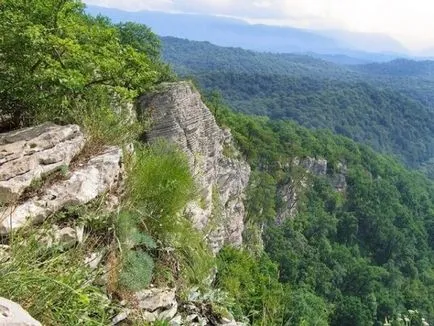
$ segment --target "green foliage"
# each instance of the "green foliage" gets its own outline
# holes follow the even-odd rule
[[[173,256],[179,265],[178,277],[178,281],[176,285],[180,290],[184,290],[192,286],[206,287],[208,286],[207,282],[215,265],[215,259],[210,249],[206,240],[201,232],[193,228],[191,222],[182,217],[173,221],[175,229],[172,233],[167,241],[170,247],[175,249]]]
[[[310,325],[325,326],[329,325],[328,321],[331,310],[324,299],[307,290],[300,288],[290,293],[289,297],[285,303],[286,307],[284,321],[284,325]]]
[[[275,119],[291,119],[306,127],[314,129],[326,128],[332,131],[371,146],[376,150],[395,155],[411,167],[416,167],[434,157],[434,118],[432,89],[434,85],[434,79],[429,76],[433,66],[428,62],[395,62],[388,64],[377,64],[381,67],[387,66],[387,73],[379,74],[375,65],[351,69],[307,56],[286,54],[258,53],[237,48],[225,48],[216,46],[206,42],[196,42],[167,37],[163,39],[163,56],[181,75],[194,78],[202,88],[211,93],[211,102],[216,102],[215,94],[219,92],[223,95],[226,103],[239,112],[262,115]],[[420,67],[422,72],[406,77],[399,78],[389,73],[392,71],[400,73],[416,69],[408,68],[411,64]],[[211,105],[218,119],[221,112]]]
[[[250,177],[248,190],[247,193],[247,207],[249,220],[257,223],[264,222],[268,222],[274,220],[276,215],[276,180],[269,174],[265,172],[253,171]],[[261,197],[261,201],[255,200]]]
[[[153,33],[152,33],[151,29],[144,25],[132,22],[126,22],[115,25],[119,31],[120,40],[122,44],[130,45],[136,50],[140,52],[144,53],[154,60],[159,60],[160,52],[160,41],[158,37]]]
[[[123,35],[108,19],[101,17],[92,18],[83,12],[84,5],[78,0],[54,1],[15,1],[5,0],[0,5],[0,46],[1,50],[0,63],[0,103],[2,115],[10,116],[15,124],[28,124],[49,120],[56,122],[79,122],[94,110],[100,110],[98,103],[103,98],[102,109],[122,107],[156,83],[165,78],[165,73],[156,57],[157,50],[152,42],[146,45],[149,51],[153,50],[152,59],[145,53],[137,50],[131,45],[122,43]],[[151,35],[148,31],[149,41],[153,41]]]
[[[185,288],[189,285],[203,285],[204,280],[208,278],[214,265],[214,259],[207,245],[203,235],[192,227],[191,223],[181,214],[188,201],[195,197],[195,187],[186,156],[175,145],[162,141],[158,141],[148,146],[137,148],[127,183],[128,187],[128,196],[129,205],[139,217],[138,222],[137,232],[130,229],[125,239],[131,241],[140,242],[143,233],[148,233],[160,243],[156,254],[157,264],[157,272],[155,276],[159,282],[171,282],[176,280],[178,288]],[[130,225],[126,220],[126,226]]]
[[[121,271],[119,277],[119,286],[124,290],[137,291],[142,290],[148,286],[152,278],[152,273],[154,266],[153,259],[149,255],[149,254],[141,250],[128,250],[122,252],[122,264]]]
[[[119,287],[134,291],[138,291],[144,289],[150,283],[154,266],[153,260],[147,252],[147,250],[156,249],[156,244],[152,238],[144,232],[141,223],[140,216],[130,212],[124,211],[119,214],[116,229],[121,248],[121,269],[119,277]]]
[[[109,300],[102,289],[93,285],[91,281],[95,276],[84,263],[85,253],[84,246],[73,248],[69,250],[59,252],[56,247],[47,248],[41,241],[41,236],[34,232],[21,231],[11,237],[11,258],[0,264],[0,292],[2,296],[20,303],[28,310],[31,315],[45,325],[101,325],[110,324],[116,308]]]
[[[276,325],[281,323],[282,317],[284,289],[278,281],[278,270],[276,265],[272,263],[265,254],[257,260],[244,251],[241,251],[230,247],[226,247],[219,252],[217,261],[218,273],[216,277],[216,282],[217,286],[227,292],[234,300],[234,305],[232,310],[236,317],[247,316],[253,325]]]
[[[193,199],[194,193],[194,182],[190,172],[186,156],[174,145],[161,140],[149,146],[137,149],[134,160],[128,183],[129,192],[128,196],[131,204],[139,209],[146,217],[146,224],[151,233],[156,233],[160,235],[168,234],[176,230],[176,224],[173,222],[176,216],[186,204],[189,200]]]
[[[358,145],[348,139],[323,130],[310,131],[291,122],[274,121],[261,117],[253,117],[232,113],[220,106],[219,123],[230,127],[237,143],[253,168],[251,183],[248,193],[248,226],[246,233],[251,241],[253,230],[263,227],[265,250],[273,262],[279,265],[279,280],[292,290],[283,302],[282,319],[289,324],[372,325],[391,318],[404,309],[418,309],[428,322],[434,321],[433,299],[434,230],[432,221],[434,217],[434,184],[419,174],[409,171],[391,158],[377,154],[365,146]],[[279,206],[279,188],[304,177],[305,185],[295,184],[298,195],[297,215],[278,226],[275,222],[275,211]],[[307,156],[328,159],[328,175],[322,176],[309,175],[293,166],[294,159],[302,159]],[[249,290],[252,285],[241,287],[236,283],[239,277],[228,278],[227,282],[236,282],[226,287],[236,289],[234,295],[240,302],[252,300]],[[344,192],[339,193],[332,187],[336,174],[340,173],[338,166],[342,161],[347,167],[345,174],[347,186]],[[256,250],[247,242],[248,248],[257,254]],[[240,271],[234,270],[231,275],[236,275]],[[236,264],[243,267],[244,261]],[[250,280],[245,274],[242,279]]]

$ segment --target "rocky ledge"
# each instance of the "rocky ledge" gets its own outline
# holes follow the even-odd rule
[[[44,124],[38,126],[0,135],[0,202],[4,205],[0,210],[0,235],[5,234],[26,224],[41,222],[47,217],[63,208],[68,206],[85,204],[110,190],[118,182],[122,169],[122,151],[116,147],[106,147],[102,152],[93,156],[73,169],[69,167],[71,160],[81,152],[85,143],[85,139],[79,127],[75,125],[61,126],[50,124]],[[33,183],[60,169],[64,170],[62,177],[38,190],[34,195],[27,198],[19,198]]]
[[[0,326],[41,326],[41,324],[30,316],[27,311],[26,311],[18,304],[12,301],[0,297]]]

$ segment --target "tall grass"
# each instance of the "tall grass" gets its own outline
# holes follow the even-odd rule
[[[76,247],[66,251],[61,250],[55,246],[49,248],[41,242],[41,236],[34,232],[26,231],[19,231],[10,242],[11,248],[11,258],[7,261],[0,264],[0,295],[20,303],[30,314],[44,325],[108,325],[117,308],[110,301],[102,289],[92,284],[92,278],[96,276],[84,263],[85,251],[83,246]]]
[[[194,198],[195,188],[193,179],[189,170],[189,166],[186,156],[173,144],[160,140],[149,146],[138,148],[136,152],[136,156],[127,182],[128,188],[128,196],[130,204],[136,208],[146,220],[146,226],[152,234],[158,234],[161,238],[174,231],[174,225],[173,221],[177,215],[184,208],[188,201]]]
[[[186,156],[174,145],[161,140],[146,147],[138,148],[127,182],[128,188],[128,198],[130,210],[135,212],[141,218],[137,228],[144,234],[149,234],[157,241],[158,247],[155,252],[156,272],[153,279],[158,283],[173,283],[178,287],[186,287],[190,284],[198,284],[208,277],[214,265],[213,257],[202,234],[193,228],[192,224],[183,215],[183,210],[188,202],[195,197],[195,184],[191,174]]]

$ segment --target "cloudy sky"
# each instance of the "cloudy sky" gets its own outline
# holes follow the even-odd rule
[[[96,5],[133,11],[144,10],[154,10],[170,12],[181,12],[220,15],[243,18],[254,23],[262,23],[321,29],[332,29],[336,28],[359,32],[382,33],[392,36],[412,50],[421,50],[427,48],[434,48],[434,0],[121,0],[85,0],[86,3]]]

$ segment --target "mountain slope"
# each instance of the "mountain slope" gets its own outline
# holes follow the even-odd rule
[[[183,76],[193,76],[203,88],[209,91],[218,90],[233,108],[244,113],[267,115],[272,118],[284,119],[292,119],[307,127],[316,128],[327,128],[361,142],[368,144],[381,151],[396,155],[411,166],[415,167],[434,156],[434,112],[416,98],[411,98],[399,89],[393,89],[393,85],[387,85],[384,79],[378,78],[372,73],[360,73],[357,66],[351,69],[307,56],[278,54],[257,53],[240,49],[218,47],[205,42],[196,42],[163,37],[163,57]],[[422,85],[416,82],[412,86]]]
[[[378,84],[387,85],[419,101],[434,111],[434,61],[427,60],[421,61],[417,61],[402,59],[398,59],[387,63],[375,63],[365,64],[357,66],[353,66],[352,69],[362,74],[373,82]]]
[[[214,107],[222,124],[229,127],[252,167],[252,179],[247,199],[248,215],[246,223],[251,226],[245,232],[246,248],[256,248],[254,233],[262,229],[266,253],[279,266],[281,282],[289,286],[282,300],[288,304],[283,322],[274,324],[342,325],[363,326],[382,325],[386,319],[397,325],[401,325],[396,319],[405,316],[412,320],[412,325],[420,325],[422,315],[431,324],[434,319],[433,295],[434,233],[434,184],[419,174],[407,170],[393,159],[381,155],[344,137],[334,135],[327,131],[311,131],[288,121],[276,121],[229,112],[223,108]],[[291,207],[292,213],[286,219],[276,222],[276,214],[284,207]],[[418,310],[415,314],[408,315],[407,309]]]

